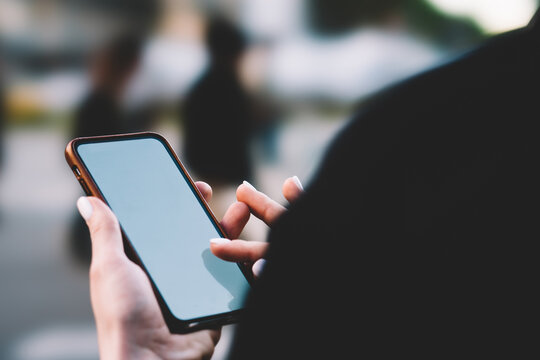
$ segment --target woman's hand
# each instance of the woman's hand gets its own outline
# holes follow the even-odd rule
[[[124,251],[120,230],[115,214],[100,200],[93,197],[83,197],[78,200],[77,205],[82,216],[89,226],[92,242],[92,260],[90,268],[90,285],[92,306],[96,322],[101,359],[157,358],[162,359],[206,359],[210,358],[220,337],[220,330],[204,330],[185,335],[170,334],[162,315],[148,278],[141,268],[127,258]],[[230,206],[221,222],[222,226],[231,238],[238,237],[249,219],[251,213],[270,225],[285,211],[284,207],[256,190],[249,183],[245,183],[237,189],[237,202]],[[215,240],[211,246],[213,253],[227,260],[253,263],[263,258],[268,244],[262,242],[230,241],[225,239],[226,244]],[[283,194],[288,201],[293,201],[302,193],[302,186],[295,176],[286,180],[283,186]],[[210,186],[202,182],[197,182],[196,186],[207,201],[211,198],[212,192]]]
[[[97,327],[100,356],[101,360],[114,359],[133,359],[138,358],[153,359],[210,359],[220,335],[220,330],[204,330],[185,335],[171,334],[164,320],[147,276],[140,267],[128,259],[124,252],[121,234],[116,217],[102,201],[94,197],[83,197],[78,200],[77,205],[81,214],[89,226],[92,242],[92,259],[90,267],[90,279],[91,301]],[[199,182],[195,184],[207,200],[211,198],[212,191],[209,185]],[[237,226],[242,226],[242,219],[234,216],[234,208],[232,214]]]
[[[230,238],[234,239],[239,236],[247,222],[251,213],[264,222],[269,226],[273,224],[275,220],[285,212],[286,208],[266,195],[256,190],[251,184],[245,182],[239,186],[236,193],[238,202],[232,204],[228,209],[221,223]],[[242,262],[252,267],[252,271],[257,278],[265,264],[264,256],[267,250],[269,244],[265,242],[255,241],[233,240],[219,238],[217,239],[211,239],[211,250],[214,254],[222,259],[233,262]],[[285,198],[290,202],[294,201],[303,193],[303,188],[298,178],[295,176],[285,180],[282,188],[282,192]]]

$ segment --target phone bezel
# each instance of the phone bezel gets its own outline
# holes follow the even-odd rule
[[[77,147],[82,144],[97,143],[151,138],[160,141],[169,154],[182,175],[187,181],[194,194],[214,225],[223,237],[227,237],[226,233],[221,226],[204,198],[196,186],[193,180],[167,140],[159,134],[154,132],[141,132],[135,133],[75,138],[67,144],[65,152],[66,160],[87,196],[94,196],[99,198],[107,204],[106,200],[77,151]],[[160,307],[165,321],[171,333],[186,333],[208,328],[214,328],[224,325],[238,322],[244,310],[242,309],[191,319],[180,319],[173,315],[148,271],[142,262],[133,246],[125,234],[120,223],[125,252],[129,259],[139,265],[150,279],[151,285]],[[253,285],[253,277],[244,264],[238,262],[238,266],[250,285]],[[78,174],[75,169],[78,169]]]

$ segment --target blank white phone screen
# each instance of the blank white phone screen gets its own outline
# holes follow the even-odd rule
[[[237,310],[242,307],[250,285],[236,264],[224,261],[214,256],[209,249],[210,239],[221,236],[206,211],[201,205],[189,183],[162,142],[154,138],[138,138],[134,139],[81,144],[77,147],[78,153],[105,198],[116,215],[123,230],[139,256],[169,308],[175,317],[186,320]]]

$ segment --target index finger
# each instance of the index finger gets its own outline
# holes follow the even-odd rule
[[[286,208],[263,193],[256,190],[251,184],[245,182],[239,186],[236,193],[238,201],[245,203],[249,207],[251,212],[258,218],[260,219],[268,225],[271,225],[286,209]]]

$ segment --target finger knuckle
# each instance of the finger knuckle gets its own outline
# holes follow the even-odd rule
[[[119,231],[119,227],[118,223],[116,219],[111,217],[107,217],[101,219],[95,223],[93,227],[91,229],[91,233],[93,236],[97,236],[105,234],[110,234]]]
[[[275,210],[270,201],[266,201],[263,206],[263,214],[264,218],[270,221],[274,219],[275,215]]]
[[[93,259],[90,265],[89,272],[90,278],[96,280],[102,279],[112,272],[110,271],[117,268],[120,264],[121,259],[111,252],[111,255],[106,258],[98,259]]]

